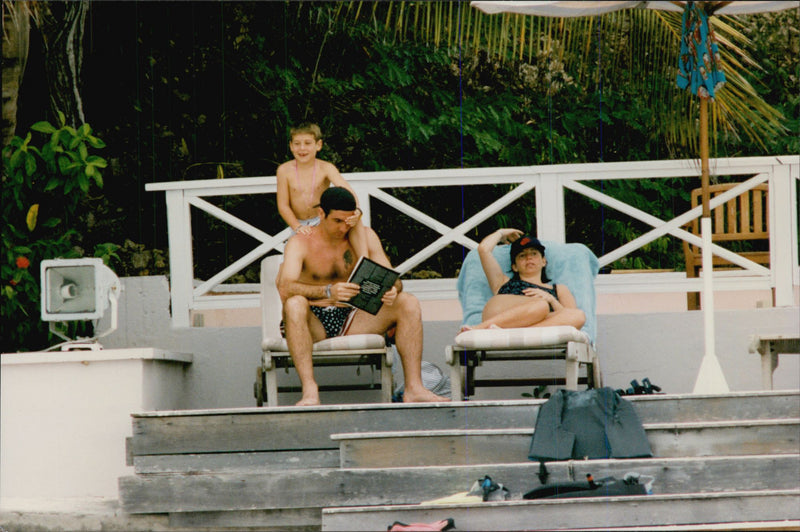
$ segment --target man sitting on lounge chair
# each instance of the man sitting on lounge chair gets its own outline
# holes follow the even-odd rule
[[[441,402],[449,399],[434,394],[423,386],[421,375],[422,341],[422,327],[420,303],[413,295],[403,291],[400,281],[382,297],[383,305],[375,316],[359,311],[344,304],[359,292],[360,286],[347,281],[356,264],[354,250],[347,236],[352,227],[347,222],[356,208],[355,198],[346,188],[332,186],[322,194],[318,209],[321,222],[306,234],[298,234],[290,238],[285,249],[279,288],[285,298],[283,309],[287,345],[302,385],[302,398],[297,404],[303,406],[320,404],[318,387],[313,372],[313,343],[329,337],[370,333],[381,334],[396,326],[396,346],[402,362],[405,379],[404,402]],[[368,227],[366,233],[369,258],[387,267],[391,267],[378,235]]]

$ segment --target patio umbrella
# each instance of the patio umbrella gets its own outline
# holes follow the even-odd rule
[[[709,186],[708,103],[714,100],[715,91],[722,87],[725,82],[725,77],[720,67],[717,45],[704,8],[696,2],[687,2],[683,14],[678,76],[676,83],[679,88],[688,89],[700,99],[699,142],[701,169],[702,204],[701,233],[703,244],[702,266],[703,272],[704,354],[694,389],[695,393],[722,393],[730,391],[715,352],[714,298],[712,279],[713,266],[711,249],[712,239]]]
[[[506,12],[541,16],[562,17],[595,16],[622,9],[643,7],[671,11],[683,11],[681,44],[677,84],[680,89],[689,89],[700,98],[699,143],[701,166],[702,207],[701,228],[703,246],[703,265],[704,354],[693,393],[725,393],[729,389],[715,352],[714,335],[713,266],[711,248],[711,224],[709,202],[708,102],[713,100],[715,92],[726,81],[718,63],[717,45],[708,18],[712,14],[745,14],[783,10],[800,6],[800,2],[772,1],[711,1],[703,2],[681,1],[472,1],[471,5],[488,14]]]

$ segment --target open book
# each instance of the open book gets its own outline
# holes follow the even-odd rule
[[[360,292],[349,300],[346,303],[374,315],[378,313],[383,303],[381,299],[385,293],[393,287],[399,276],[398,272],[385,267],[366,257],[362,256],[357,263],[348,281],[360,285]]]

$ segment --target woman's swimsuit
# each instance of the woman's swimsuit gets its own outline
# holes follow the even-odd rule
[[[518,277],[514,277],[500,287],[497,294],[502,294],[525,295],[524,290],[528,288],[536,288],[541,289],[553,295],[557,300],[558,298],[556,284],[555,284],[550,288],[525,281]]]
[[[552,288],[527,282],[515,276],[500,287],[497,294],[525,295],[524,290],[528,288],[537,288],[545,291],[551,294],[558,300],[557,289],[556,290],[557,285],[553,284]],[[552,304],[551,307],[551,311],[553,311]]]

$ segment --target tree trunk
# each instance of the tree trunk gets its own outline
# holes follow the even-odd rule
[[[2,4],[3,24],[2,63],[2,147],[6,147],[15,134],[17,119],[17,102],[28,56],[30,27],[30,14],[27,2],[16,2],[4,0]]]
[[[48,80],[51,110],[56,116],[59,110],[64,113],[67,125],[77,127],[85,122],[80,92],[81,84],[80,78],[83,55],[83,39],[86,15],[90,3],[86,0],[65,2],[44,2],[40,4],[39,24],[45,49],[45,68]]]

